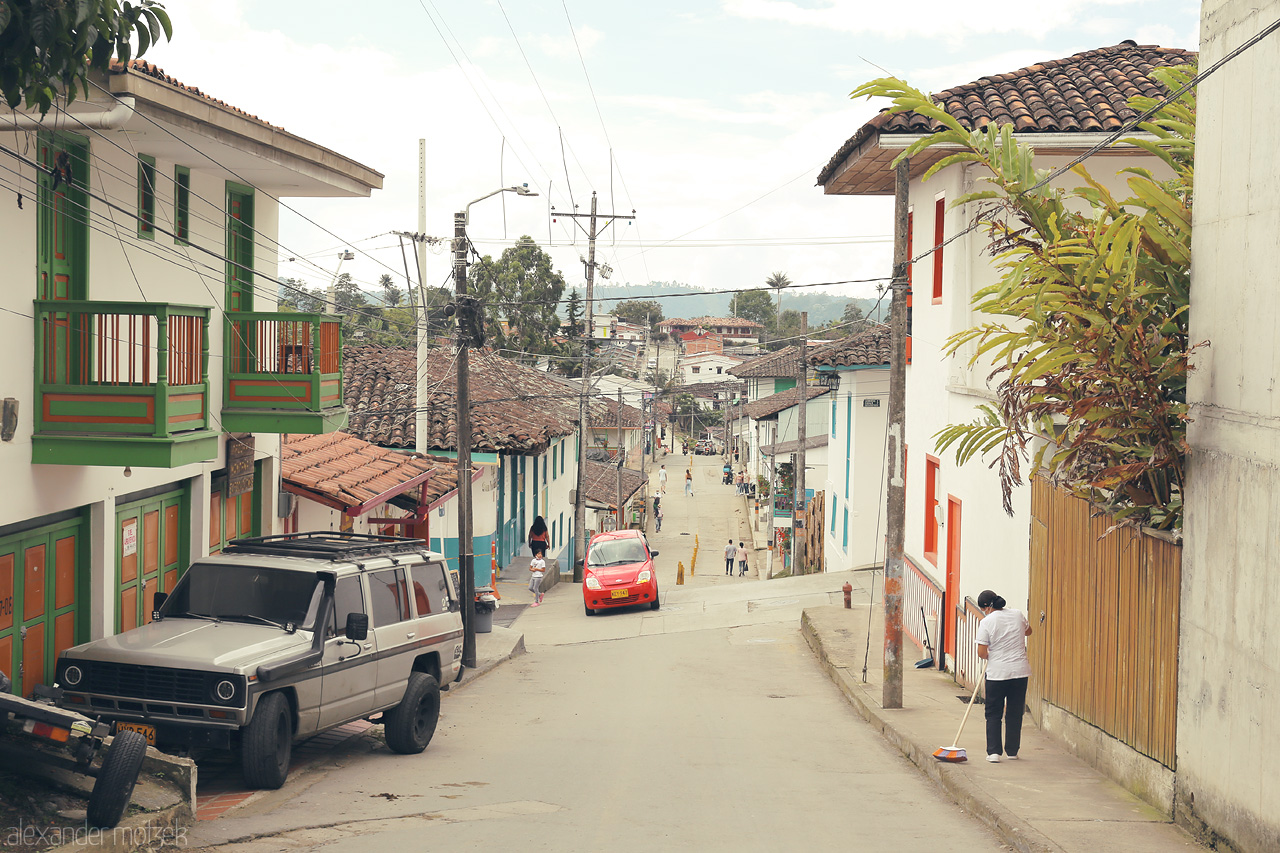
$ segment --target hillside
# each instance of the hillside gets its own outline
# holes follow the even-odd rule
[[[676,317],[723,316],[727,315],[730,295],[707,292],[686,284],[671,282],[656,282],[646,285],[626,285],[596,284],[595,295],[604,311],[610,310],[619,300],[652,299],[660,303],[667,318]],[[819,326],[842,317],[846,304],[851,301],[858,304],[866,315],[876,306],[876,300],[863,298],[854,299],[825,293],[788,290],[783,295],[783,310],[808,311],[810,326]],[[881,313],[887,316],[887,299],[882,305]]]

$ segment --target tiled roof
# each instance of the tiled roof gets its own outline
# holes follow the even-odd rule
[[[697,397],[716,398],[719,394],[725,394],[745,396],[746,390],[745,382],[728,378],[712,382],[692,383],[675,386],[669,389],[668,394],[677,394],[686,393]]]
[[[798,452],[800,443],[799,439],[762,446],[759,451],[764,455],[774,456]],[[829,437],[828,432],[824,431],[817,435],[810,435],[806,437],[805,450],[827,447]]]
[[[705,316],[691,319],[670,318],[660,323],[659,327],[687,326],[698,327],[730,326],[754,328],[763,328],[762,324],[745,318],[735,317],[726,318]]]
[[[425,503],[429,503],[453,490],[457,486],[456,468],[453,463],[429,459],[377,446],[349,434],[339,432],[319,435],[285,435],[282,451],[282,481],[300,489],[326,497],[349,508],[360,507],[380,496],[396,492],[397,488],[423,475],[428,474],[423,496]]]
[[[797,361],[799,350],[798,345],[791,345],[775,352],[769,353],[744,362],[729,369],[731,375],[742,378],[753,377],[795,377],[798,371]]]
[[[583,473],[583,480],[585,495],[588,500],[612,506],[617,505],[617,485],[618,475],[616,465],[588,460]],[[641,472],[632,469],[622,468],[622,479],[623,501],[625,503],[644,486],[647,479]]]
[[[800,398],[798,388],[792,388],[785,391],[759,399],[743,406],[742,411],[748,418],[755,420],[771,416],[797,404]],[[811,400],[828,393],[829,389],[822,386],[807,386],[806,398]]]
[[[396,447],[414,447],[416,432],[416,408],[424,407],[430,426],[425,448],[456,451],[456,356],[450,348],[432,349],[424,369],[431,391],[426,401],[417,401],[415,352],[410,348],[344,347],[344,376],[346,403],[350,413],[349,431],[375,443]],[[573,392],[541,371],[501,358],[487,349],[469,352],[469,384],[473,451],[526,453],[547,445],[550,441],[576,432],[577,402]]]
[[[933,95],[933,100],[944,107],[967,129],[981,128],[992,122],[1014,125],[1015,133],[1085,133],[1113,131],[1137,114],[1126,103],[1133,95],[1162,96],[1166,90],[1149,75],[1153,68],[1187,64],[1195,60],[1196,53],[1180,49],[1138,44],[1127,40],[1116,45],[1083,52],[1064,58],[1042,62],[1008,73],[992,75]],[[893,115],[884,110],[843,144],[818,175],[817,184],[826,185],[851,155],[861,156],[862,145],[877,134],[930,133],[941,127],[935,120],[910,111]],[[918,171],[915,158],[911,170]]]
[[[844,367],[867,365],[889,365],[891,350],[891,335],[888,326],[876,326],[869,330],[848,336],[810,351],[808,359],[809,366]]]
[[[276,127],[260,118],[223,101],[207,95],[195,86],[188,85],[167,74],[160,68],[152,63],[141,60],[133,59],[126,64],[114,59],[111,63],[109,71],[113,74],[121,74],[134,73],[153,78],[197,96],[248,119],[259,122],[268,127]]]
[[[593,427],[608,428],[617,428],[619,403],[615,400],[597,398],[591,401],[590,412],[590,423]],[[623,403],[621,407],[622,413],[622,425],[624,429],[634,429],[642,427],[641,414],[639,409]]]

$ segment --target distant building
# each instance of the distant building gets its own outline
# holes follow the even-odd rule
[[[720,336],[724,346],[756,344],[761,342],[764,330],[763,326],[756,322],[742,318],[699,317],[692,319],[684,319],[674,318],[666,320],[659,324],[658,331],[667,333],[678,340],[681,335],[691,332],[710,333]]]

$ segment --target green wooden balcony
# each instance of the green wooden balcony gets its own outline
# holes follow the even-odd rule
[[[275,312],[229,312],[225,320],[225,378],[221,421],[224,429],[234,432],[296,433],[315,434],[333,432],[347,425],[347,412],[343,404],[339,329],[340,318],[331,315]]]
[[[210,427],[208,369],[209,308],[162,303],[55,300],[35,300],[35,405],[32,462],[46,464],[157,467],[170,468],[217,457],[219,431]]]

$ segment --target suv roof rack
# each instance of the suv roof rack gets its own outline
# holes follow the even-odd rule
[[[327,558],[332,561],[420,551],[429,547],[423,539],[386,535],[317,531],[254,537],[236,538],[226,546],[223,553],[257,554],[314,558]]]

